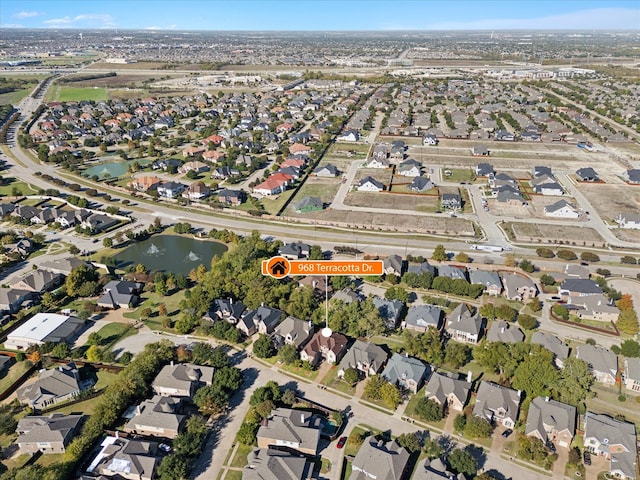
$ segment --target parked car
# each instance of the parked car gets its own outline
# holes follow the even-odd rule
[[[337,447],[339,449],[343,448],[347,440],[347,438],[345,435],[338,440]]]
[[[502,434],[501,433],[502,437],[507,438],[513,433],[513,430],[511,429],[507,429]]]
[[[591,465],[591,457],[590,452],[586,451],[583,452],[583,456],[584,464],[587,465]]]

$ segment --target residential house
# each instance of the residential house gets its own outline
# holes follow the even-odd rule
[[[332,332],[329,328],[325,328],[320,331],[315,333],[311,339],[300,352],[300,357],[302,361],[306,361],[315,367],[319,364],[322,358],[330,364],[334,364],[341,360],[346,352],[348,341],[345,336],[337,332]]]
[[[271,446],[285,447],[292,448],[302,453],[312,455],[316,455],[318,451],[321,430],[320,417],[304,410],[297,410],[286,408],[277,408],[272,411],[270,415],[262,424],[258,430],[257,435],[257,443],[259,448],[267,448]]]
[[[466,272],[466,268],[452,265],[440,265],[438,268],[438,276],[451,278],[453,280],[459,279],[467,281]]]
[[[527,277],[514,273],[509,274],[503,274],[502,279],[505,291],[504,294],[507,299],[513,300],[526,301],[536,297],[538,293],[538,289],[533,281]]]
[[[502,130],[497,130],[494,135],[495,140],[498,141],[515,141],[515,135],[507,130],[504,130],[500,129]]]
[[[434,401],[439,404],[444,406],[445,410],[454,410],[461,413],[469,398],[472,386],[469,380],[461,380],[453,374],[446,374],[442,372],[435,372],[430,378],[425,388],[425,397]]]
[[[352,462],[352,473],[350,477],[351,480],[404,480],[408,479],[410,472],[410,466],[409,462],[410,454],[405,448],[400,446],[395,440],[387,444],[383,440],[378,440],[373,436],[369,436],[361,446]]]
[[[623,374],[624,384],[625,388],[634,392],[640,392],[640,358],[633,358],[629,357],[624,359],[624,376]]]
[[[348,368],[354,368],[365,378],[369,376],[378,374],[382,369],[384,364],[387,360],[387,354],[385,350],[379,346],[372,343],[356,340],[352,347],[346,353],[342,359],[339,367],[338,376],[342,377]]]
[[[460,303],[449,315],[445,326],[446,331],[450,338],[458,342],[476,345],[479,341],[484,330],[485,323],[477,310],[473,315],[470,309],[465,303]]]
[[[141,176],[135,178],[128,183],[128,186],[137,191],[146,192],[151,189],[155,188],[159,185],[161,181],[159,177],[153,176]]]
[[[404,161],[398,165],[396,172],[399,175],[410,177],[420,177],[421,173],[422,164],[414,159],[409,159]]]
[[[93,474],[91,478],[95,478],[95,475],[100,475],[100,478],[114,477],[127,480],[154,480],[155,476],[155,471],[160,459],[157,453],[158,443],[152,442],[108,436],[101,443],[99,452],[87,468],[87,472]]]
[[[29,273],[23,277],[15,280],[10,283],[11,288],[19,290],[23,290],[41,294],[47,291],[52,290],[62,284],[63,279],[62,275],[45,270],[38,269]]]
[[[187,397],[192,398],[195,392],[199,387],[212,384],[215,369],[213,367],[196,365],[188,363],[177,363],[171,362],[171,365],[165,365],[158,374],[152,383],[152,388],[155,394],[163,396],[180,397]]]
[[[266,196],[276,195],[285,191],[291,180],[293,180],[291,176],[284,174],[273,174],[263,182],[253,187],[252,191],[256,194]],[[275,175],[281,175],[281,177],[275,178]]]
[[[145,400],[136,407],[134,416],[128,421],[124,428],[126,432],[138,435],[154,436],[175,439],[181,431],[187,419],[187,415],[183,414],[182,399],[169,396],[155,395],[150,399]]]
[[[283,311],[262,305],[256,309],[246,312],[236,325],[246,336],[251,336],[257,332],[268,335],[272,333],[284,315]]]
[[[426,304],[424,305],[414,305],[409,308],[407,314],[406,319],[403,323],[404,328],[419,332],[426,332],[428,328],[433,328],[437,330],[440,330],[442,326],[443,313],[442,309],[434,305]]]
[[[598,382],[614,386],[618,368],[617,356],[610,350],[604,347],[587,344],[583,344],[576,347],[576,357],[586,362],[589,366],[590,371]]]
[[[469,273],[470,283],[484,285],[485,287],[485,292],[491,295],[496,296],[500,294],[502,290],[502,283],[497,272],[482,270],[470,270]]]
[[[204,184],[204,182],[194,182],[188,186],[187,190],[182,193],[182,197],[188,199],[192,201],[199,201],[204,199],[208,197],[211,191],[210,187]]]
[[[535,192],[542,195],[546,195],[559,196],[564,195],[564,190],[555,178],[551,175],[543,174],[531,180],[530,183],[534,191]]]
[[[423,273],[430,273],[435,275],[435,267],[431,265],[426,261],[420,263],[409,263],[407,267],[407,273],[415,273],[419,275]]]
[[[173,199],[179,197],[186,188],[186,185],[177,182],[169,181],[162,181],[157,187],[157,191],[159,196],[164,198]]]
[[[4,377],[8,372],[12,364],[13,365],[15,361],[16,360],[12,357],[11,357],[4,355],[0,355],[0,378]]]
[[[89,267],[93,268],[92,264],[77,257],[69,257],[65,258],[57,259],[42,262],[38,265],[41,269],[67,276],[75,269],[79,267]]]
[[[637,185],[640,184],[640,169],[631,169],[627,170],[624,176],[626,180],[629,184]]]
[[[54,413],[47,416],[28,416],[20,419],[17,425],[16,432],[18,436],[15,443],[18,444],[20,452],[32,455],[39,451],[45,454],[65,453],[67,444],[68,445],[78,431],[83,415],[65,415],[58,413]]]
[[[459,194],[443,193],[441,196],[441,204],[442,208],[454,209],[458,209],[462,208],[462,200]]]
[[[433,189],[435,185],[430,179],[426,177],[422,177],[418,176],[413,178],[412,181],[407,188],[411,191],[417,193],[423,193]]]
[[[324,209],[324,204],[320,197],[315,197],[307,196],[296,202],[292,205],[294,209],[297,213],[307,213],[316,211],[320,211]]]
[[[615,221],[621,228],[634,229],[640,229],[640,214],[630,213],[621,213],[616,216]]]
[[[144,284],[135,282],[112,280],[105,285],[102,296],[97,300],[97,304],[99,307],[112,309],[121,308],[133,308],[139,303],[139,296],[143,289]]]
[[[59,343],[70,343],[75,340],[85,326],[85,321],[79,318],[66,315],[51,313],[41,313],[36,314],[27,321],[9,333],[5,341],[5,347],[17,350],[26,350],[33,345],[41,345],[46,342]]]
[[[560,284],[558,291],[559,295],[564,296],[567,300],[570,297],[581,297],[593,295],[602,295],[603,292],[600,286],[594,281],[587,278],[567,278]]]
[[[487,333],[487,341],[492,342],[515,343],[519,343],[523,341],[525,337],[524,333],[516,326],[507,322],[500,320],[495,320],[491,325]]]
[[[429,378],[432,369],[421,360],[397,353],[394,353],[387,363],[387,364],[381,375],[384,378],[389,382],[402,388],[410,391],[415,394],[421,388],[425,378]]]
[[[300,242],[291,243],[285,244],[279,249],[278,253],[279,255],[289,259],[305,259],[309,257],[311,246],[307,244]]]
[[[78,370],[73,362],[66,365],[61,365],[49,370],[44,369],[39,372],[37,380],[18,389],[16,393],[19,403],[33,408],[39,410],[58,403],[75,398],[83,389],[89,388],[92,384],[84,382],[81,386]]]
[[[436,136],[432,134],[425,134],[423,138],[423,144],[424,146],[431,145],[436,145],[438,144],[438,140]]]
[[[395,299],[391,300],[384,298],[374,296],[372,300],[373,304],[377,308],[379,316],[383,319],[387,328],[391,330],[395,329],[405,309],[405,305],[402,301]]]
[[[576,422],[576,407],[552,400],[547,397],[538,396],[532,400],[529,408],[525,430],[525,435],[540,439],[545,444],[552,443],[564,448],[569,448],[575,434]]]
[[[620,313],[620,311],[611,300],[608,300],[603,294],[590,295],[575,297],[570,297],[566,306],[574,314],[581,318],[605,322],[616,322]]]
[[[338,168],[331,164],[327,164],[320,166],[316,167],[313,171],[313,175],[319,177],[336,177],[339,173]]]
[[[438,458],[432,459],[426,458],[419,462],[412,477],[412,480],[466,480],[463,474],[455,475],[447,469],[445,462]]]
[[[118,223],[118,220],[109,216],[95,213],[88,216],[85,220],[81,222],[81,227],[87,229],[96,234],[104,231],[114,226]]]
[[[531,339],[531,343],[540,345],[554,354],[554,363],[559,368],[563,368],[565,360],[569,357],[569,346],[565,344],[555,335],[548,333],[538,331],[533,334]]]
[[[15,313],[19,311],[25,303],[29,302],[37,296],[34,292],[27,290],[23,290],[11,288],[0,287],[0,313]]]
[[[336,141],[341,142],[356,142],[360,140],[360,135],[358,131],[350,129],[345,131],[336,138]]]
[[[609,474],[614,477],[624,479],[637,479],[637,445],[636,429],[633,423],[614,419],[608,415],[586,412],[585,419],[584,448],[592,454],[600,456],[610,461]]]
[[[384,258],[383,263],[384,274],[393,274],[400,277],[404,273],[406,263],[401,256],[393,254],[395,255],[390,255]]]
[[[493,424],[496,423],[508,428],[514,428],[518,416],[521,397],[521,392],[513,390],[491,382],[481,381],[476,397],[476,402],[472,412],[474,416],[478,416],[485,419]]]
[[[366,176],[358,182],[357,191],[374,192],[379,192],[384,190],[385,188],[384,184],[376,180],[370,176]]]
[[[214,323],[216,319],[228,321],[230,323],[235,324],[239,321],[246,309],[246,306],[240,301],[235,301],[231,298],[226,299],[215,299],[205,317]]]
[[[242,202],[246,200],[246,196],[245,192],[241,191],[227,189],[223,189],[217,194],[218,202],[225,204],[235,206],[242,204]]]
[[[576,219],[580,217],[580,213],[576,206],[570,203],[563,199],[550,205],[545,206],[543,209],[544,215],[555,218],[565,218]]]
[[[275,448],[259,448],[251,451],[247,457],[247,464],[242,473],[242,480],[304,480],[312,478],[314,465],[306,456],[298,455]]]
[[[191,161],[183,164],[178,168],[178,173],[185,174],[191,171],[195,172],[197,174],[208,172],[210,169],[209,165],[199,161]]]
[[[327,276],[323,275],[314,275],[310,276],[306,276],[300,279],[299,286],[304,287],[311,287],[317,295],[324,299],[326,296],[326,294],[330,294],[333,292],[333,288],[328,280]]]
[[[487,163],[478,163],[475,169],[476,176],[481,177],[487,177],[490,175],[494,175],[495,171],[492,165]]]
[[[300,349],[302,347],[310,340],[314,333],[314,327],[311,321],[302,320],[288,315],[275,329],[273,333],[273,339],[280,339],[275,342],[280,345],[289,344],[295,346],[296,350]]]
[[[473,156],[488,156],[491,154],[490,153],[486,146],[482,145],[474,145],[471,151]]]
[[[360,302],[363,300],[363,296],[359,293],[348,287],[345,288],[334,294],[331,300],[334,301],[340,301],[344,303],[349,304],[353,302]]]
[[[584,167],[586,168],[581,168],[576,171],[576,174],[579,180],[583,182],[599,182],[600,180],[596,172],[593,168],[589,167]]]
[[[174,159],[160,159],[152,163],[152,169],[155,170],[172,171],[176,172],[182,162],[178,160]]]

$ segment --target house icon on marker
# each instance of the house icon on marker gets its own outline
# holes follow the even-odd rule
[[[285,275],[287,269],[284,262],[280,260],[270,266],[271,274],[275,276]]]

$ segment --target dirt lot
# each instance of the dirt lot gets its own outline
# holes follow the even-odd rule
[[[612,233],[619,239],[624,241],[633,242],[640,244],[640,230],[624,229],[619,228],[617,229],[611,229]]]
[[[428,196],[420,195],[384,193],[356,192],[349,192],[345,199],[345,205],[349,205],[361,207],[384,208],[396,210],[400,210],[426,212],[434,212],[438,209],[439,197],[435,196]]]
[[[364,212],[339,211],[335,210],[326,210],[307,214],[305,218],[311,221],[317,220],[319,226],[323,222],[333,226],[341,226],[352,227],[356,225],[369,230],[393,230],[410,232],[465,236],[474,236],[474,230],[472,222],[463,219],[444,216],[417,216],[409,214],[400,214],[392,215]]]
[[[506,225],[511,225],[514,234],[517,241],[531,242],[558,243],[562,242],[565,244],[581,246],[603,246],[606,242],[594,229],[568,225],[549,225],[542,223],[521,223],[515,222]]]
[[[392,176],[392,169],[362,168],[360,168],[356,173],[354,179],[354,185],[357,185],[360,180],[365,177],[369,176],[378,181],[388,186],[390,184]]]
[[[581,192],[589,201],[593,207],[604,220],[608,220],[612,222],[618,213],[640,213],[640,187],[637,187],[624,184],[615,185],[601,184],[581,184],[579,188]]]

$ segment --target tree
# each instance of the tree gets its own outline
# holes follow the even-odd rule
[[[51,352],[51,355],[57,358],[66,358],[70,356],[71,350],[71,349],[68,344],[64,343],[60,343],[55,346]]]
[[[635,335],[639,332],[639,327],[637,315],[633,308],[629,308],[620,312],[616,325],[620,332],[624,333],[628,335]]]
[[[617,307],[622,311],[633,308],[633,300],[630,294],[625,294],[621,296],[621,297],[616,303]]]
[[[311,260],[323,260],[324,258],[324,253],[322,249],[319,245],[312,245],[310,249],[309,258]]]
[[[635,257],[631,256],[623,256],[622,258],[621,256],[620,262],[623,264],[629,264],[633,265],[637,264],[637,261]]]
[[[295,404],[296,402],[296,394],[294,390],[290,389],[286,389],[283,393],[281,398],[281,402],[286,405],[291,406]]]
[[[536,345],[531,351],[517,367],[512,378],[512,386],[517,389],[524,391],[528,398],[534,398],[538,396],[548,396],[551,392],[552,387],[557,384],[560,378],[560,374],[554,364],[554,355],[549,351]]]
[[[419,439],[415,432],[408,433],[402,434],[396,438],[396,442],[402,447],[406,448],[409,453],[420,451],[421,447]]]
[[[539,462],[544,460],[547,457],[548,453],[544,444],[539,438],[531,437],[524,435],[519,435],[518,440],[518,456],[523,459],[530,461],[535,461]]]
[[[272,357],[276,354],[276,350],[273,345],[270,337],[266,335],[261,334],[257,340],[253,344],[253,353],[259,358],[268,358]]]
[[[541,301],[536,297],[533,297],[528,304],[528,307],[534,312],[538,312],[542,310],[543,305]]]
[[[454,419],[454,430],[457,432],[463,432],[465,429],[467,422],[467,417],[461,414],[458,414]]]
[[[516,260],[515,255],[511,253],[510,253],[505,256],[505,266],[508,267],[515,267],[517,263]]]
[[[444,361],[444,347],[438,331],[433,328],[428,328],[426,332],[414,334],[407,330],[402,334],[405,341],[405,349],[408,354],[419,358],[429,363],[436,365],[441,365]]]
[[[459,252],[455,257],[455,261],[463,263],[470,263],[471,261],[471,259],[467,253],[463,252]]]
[[[528,259],[524,259],[519,262],[518,266],[524,271],[528,273],[532,273],[535,271],[535,267]]]
[[[471,359],[471,348],[467,345],[466,345],[452,341],[449,341],[445,348],[445,363],[451,365],[454,369],[458,369],[469,362]]]
[[[113,242],[112,238],[108,237],[105,237],[102,242],[104,247],[106,248],[110,248],[113,246]]]
[[[382,376],[374,375],[370,376],[365,385],[364,391],[365,395],[371,399],[375,399],[376,400],[382,398],[382,388],[387,382]]]
[[[205,415],[215,415],[223,411],[228,404],[229,400],[229,395],[221,386],[214,384],[204,386],[197,390],[193,398],[194,403],[198,406],[201,413]]]
[[[444,451],[443,447],[440,444],[437,439],[425,438],[423,448],[422,450],[426,456],[430,459],[439,458],[443,455]]]
[[[569,318],[569,312],[565,306],[558,304],[554,304],[552,307],[552,313],[558,317],[562,318],[564,320],[568,320]]]
[[[386,381],[381,388],[381,398],[384,402],[390,409],[395,410],[401,402],[402,400],[401,394],[397,386]]]
[[[584,413],[585,409],[584,401],[591,396],[590,387],[594,382],[594,378],[587,363],[575,357],[571,356],[564,361],[564,366],[560,373],[560,377],[552,388],[552,396],[557,400],[577,407],[580,413]]]
[[[253,425],[245,422],[243,422],[240,427],[237,434],[237,438],[240,443],[247,445],[252,445],[255,443],[257,430],[257,425]]]
[[[621,353],[626,357],[640,357],[640,345],[638,342],[631,339],[628,339],[621,343]]]
[[[591,252],[582,252],[580,256],[580,259],[585,262],[598,262],[600,261],[600,257],[596,254]]]
[[[536,249],[536,253],[539,257],[544,258],[554,258],[555,256],[554,251],[548,248],[541,247]]]
[[[91,345],[87,350],[85,354],[86,357],[89,362],[94,362],[92,363],[100,362],[101,358],[101,348],[97,345]]]
[[[99,289],[98,274],[92,266],[86,265],[81,265],[81,266],[74,268],[67,277],[65,281],[65,289],[68,295],[72,297],[87,297],[95,295]]]
[[[290,344],[283,345],[278,352],[279,359],[283,364],[287,365],[295,363],[298,359],[298,355],[297,350],[294,345]]]
[[[486,419],[474,415],[468,419],[464,428],[465,435],[466,435],[472,438],[488,438],[492,433],[493,429],[490,423]]]
[[[387,289],[385,293],[385,298],[389,300],[398,300],[406,304],[409,300],[409,293],[403,288],[399,286],[392,286]]]
[[[343,376],[343,380],[347,383],[351,385],[353,385],[358,382],[359,378],[359,375],[356,369],[350,367],[346,369]]]
[[[15,432],[17,425],[17,420],[13,416],[10,411],[0,411],[0,434],[7,435],[11,435]]]
[[[435,248],[432,256],[432,260],[440,262],[445,261],[448,259],[444,246],[442,244],[438,244]]]
[[[477,473],[478,467],[477,461],[472,454],[465,449],[454,449],[449,455],[447,459],[450,468],[455,472],[464,474],[466,477],[471,478]]]
[[[537,324],[537,322],[536,318],[531,315],[525,314],[520,314],[518,317],[518,322],[521,327],[526,330],[531,330],[535,328]]]
[[[511,322],[515,320],[517,313],[518,312],[507,304],[502,304],[495,308],[496,317],[503,320]]]
[[[495,319],[496,315],[495,310],[495,306],[491,303],[487,303],[483,305],[479,308],[479,312],[481,316],[490,320],[491,320]]]
[[[546,273],[540,277],[540,281],[543,285],[550,286],[555,284],[555,278],[550,275]]]
[[[240,389],[243,382],[243,374],[241,370],[235,367],[229,366],[222,366],[215,371],[213,384],[219,386],[227,391],[227,392],[232,393]]]
[[[428,422],[436,422],[442,420],[444,414],[444,410],[442,405],[426,397],[423,397],[419,399],[415,409],[416,415]]]

